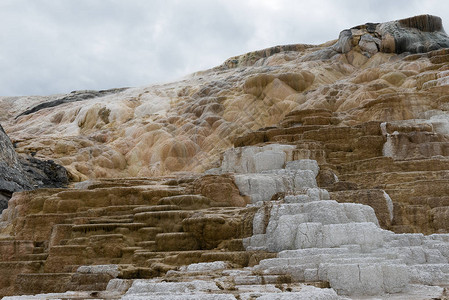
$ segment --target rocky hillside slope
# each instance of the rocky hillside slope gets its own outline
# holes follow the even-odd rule
[[[446,133],[445,119],[446,99],[444,93],[447,79],[444,65],[446,58],[445,51],[428,54],[419,54],[449,46],[439,18],[423,16],[405,20],[380,24],[365,24],[342,32],[338,40],[320,46],[300,45],[279,46],[229,59],[219,67],[194,74],[181,81],[163,85],[102,91],[78,91],[65,95],[17,97],[0,97],[1,122],[15,144],[19,153],[35,153],[37,158],[53,159],[67,168],[73,180],[79,181],[91,178],[108,177],[149,176],[167,174],[177,171],[204,171],[215,164],[223,150],[231,147],[235,138],[253,130],[278,124],[287,114],[295,110],[316,109],[327,109],[334,113],[339,124],[354,125],[371,120],[386,121],[421,120],[441,133]]]
[[[68,298],[161,299],[340,299],[344,296],[407,299],[444,298],[449,280],[449,76],[449,41],[439,17],[425,15],[384,23],[368,23],[342,31],[338,39],[318,46],[300,44],[274,47],[231,58],[216,68],[196,73],[178,82],[162,85],[101,91],[76,91],[66,95],[0,98],[0,120],[19,154],[54,160],[66,168],[73,183],[70,189],[45,189],[15,193],[2,215],[0,226],[0,295],[17,295],[55,292],[60,294],[36,296],[36,299]],[[0,157],[19,168],[10,142],[8,148],[0,144]]]

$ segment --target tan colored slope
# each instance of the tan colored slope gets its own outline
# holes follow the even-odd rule
[[[173,84],[126,90],[118,94],[63,105],[38,111],[33,114],[15,119],[8,119],[4,125],[8,133],[14,141],[18,141],[18,151],[26,153],[37,152],[37,157],[56,158],[79,180],[89,177],[128,176],[145,176],[183,170],[201,171],[209,167],[208,163],[217,159],[217,154],[232,145],[233,138],[251,130],[276,124],[285,115],[304,101],[304,91],[323,83],[330,83],[342,78],[349,67],[337,62],[334,68],[327,70],[322,62],[311,62],[299,64],[291,62],[286,65],[281,53],[267,61],[265,66],[208,71]],[[16,103],[23,106],[23,99],[2,99],[1,106],[7,108]],[[301,52],[291,52],[290,56],[301,58]],[[273,78],[285,72],[293,73],[289,76]],[[21,111],[15,107],[13,111],[16,115]],[[41,102],[49,100],[44,97]]]
[[[130,89],[118,94],[63,105],[41,110],[33,114],[3,121],[5,129],[13,141],[17,142],[17,151],[24,153],[36,152],[37,157],[56,159],[69,170],[76,180],[99,177],[144,176],[163,174],[183,170],[204,171],[218,158],[218,154],[231,146],[234,138],[246,132],[278,123],[284,115],[301,105],[307,100],[304,92],[345,78],[355,68],[335,61],[330,68],[325,62],[284,63],[283,54],[277,54],[261,67],[238,68],[227,70],[211,70],[200,75],[195,75],[183,81],[163,86]],[[16,100],[2,99],[0,105],[8,109]],[[302,52],[294,52],[289,55],[300,59]],[[275,77],[284,73],[291,73],[291,76]],[[21,111],[15,107],[15,114]],[[18,100],[17,105],[23,105]]]
[[[231,146],[233,137],[262,126],[276,124],[287,113],[297,105],[298,100],[293,97],[302,95],[283,81],[277,80],[264,90],[269,94],[265,97],[258,97],[245,91],[243,85],[255,70],[249,68],[239,75],[239,69],[225,70],[212,70],[176,83],[164,85],[130,89],[120,93],[99,98],[91,99],[41,110],[35,113],[15,119],[11,118],[4,120],[4,126],[13,141],[17,142],[18,152],[28,153],[36,152],[37,157],[54,158],[68,168],[76,181],[91,177],[128,176],[146,176],[154,174],[164,174],[181,170],[201,170],[224,149]],[[16,115],[22,110],[13,105],[23,106],[24,99],[3,98],[0,105]],[[299,88],[303,90],[308,87],[313,79],[313,74],[307,73],[309,77]],[[255,74],[270,68],[263,67]],[[41,102],[48,101],[47,97],[42,97]],[[341,77],[341,73],[335,72],[337,78]],[[251,82],[245,86],[251,89]]]

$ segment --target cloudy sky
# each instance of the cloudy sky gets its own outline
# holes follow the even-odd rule
[[[420,14],[434,14],[443,18],[445,28],[449,31],[449,1],[445,0],[292,0],[0,0],[0,96],[27,95],[43,95],[68,92],[81,89],[103,89],[127,86],[139,86],[170,81],[196,71],[206,69],[220,64],[229,57],[251,51],[281,44],[304,43],[320,43],[337,38],[340,30],[368,22],[382,22]]]

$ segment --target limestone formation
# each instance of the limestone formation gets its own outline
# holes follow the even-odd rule
[[[295,45],[277,46],[231,58],[216,68],[195,73],[177,82],[151,86],[100,91],[78,91],[63,95],[12,97],[0,97],[0,150],[0,202],[10,201],[0,217],[0,295],[8,299],[299,299],[433,299],[445,299],[449,280],[449,96],[449,41],[439,17],[424,15],[385,23],[368,23],[342,31],[338,39],[319,45]],[[54,188],[63,171],[56,164],[66,167],[71,183],[69,189]],[[34,185],[52,187],[33,191]]]
[[[324,197],[310,197],[306,185],[302,194],[295,190],[287,196],[281,197],[275,202],[265,202],[256,214],[253,223],[253,236],[243,240],[246,250],[266,250],[279,253],[278,258],[263,260],[254,269],[267,275],[286,275],[297,281],[320,281],[329,282],[330,286],[340,294],[347,295],[375,295],[387,293],[399,293],[407,291],[409,283],[428,285],[441,284],[449,279],[445,271],[449,266],[447,249],[449,238],[448,234],[425,236],[421,234],[397,234],[380,229],[373,209],[366,205],[350,203],[338,203],[327,198],[328,194]],[[297,165],[304,165],[301,161],[297,161]]]

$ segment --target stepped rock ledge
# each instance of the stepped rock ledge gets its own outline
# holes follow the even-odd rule
[[[294,44],[269,48],[230,58],[220,66],[193,74],[177,82],[136,88],[120,88],[101,91],[74,91],[68,94],[42,96],[0,97],[0,295],[7,299],[306,299],[448,299],[449,267],[449,39],[438,16],[422,15],[384,23],[368,23],[341,31],[338,39],[319,45]]]

